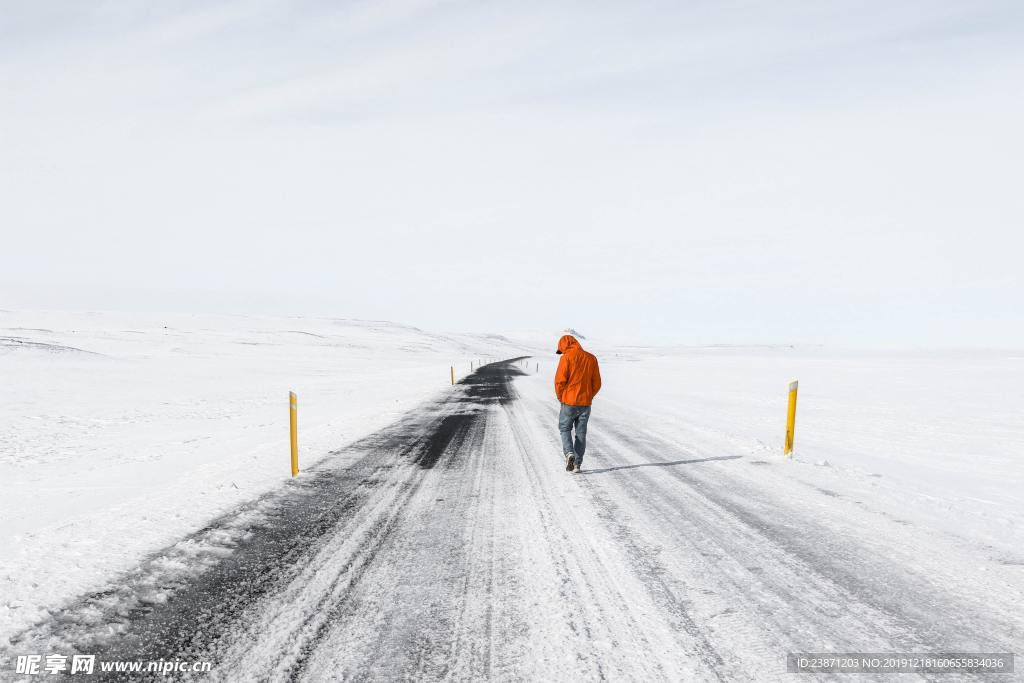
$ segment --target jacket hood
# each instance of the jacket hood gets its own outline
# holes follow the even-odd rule
[[[562,354],[566,351],[573,348],[582,348],[576,338],[570,335],[564,335],[559,340],[556,354]]]

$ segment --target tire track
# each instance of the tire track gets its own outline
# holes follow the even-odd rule
[[[517,403],[506,407],[507,420],[515,437],[519,461],[530,484],[526,489],[535,500],[544,538],[544,548],[563,579],[562,602],[569,625],[586,639],[610,638],[612,648],[599,654],[580,646],[572,649],[578,663],[593,668],[587,676],[603,680],[620,678],[624,676],[669,680],[698,675],[703,680],[718,677],[709,664],[718,661],[713,649],[696,631],[685,630],[682,638],[667,638],[662,617],[643,605],[643,592],[628,581],[629,574],[622,574],[617,549],[609,544],[609,538],[595,530],[589,521],[590,501],[574,496],[583,506],[582,518],[568,506],[569,498],[559,499],[552,492],[552,483],[557,476],[573,485],[578,479],[558,466],[560,450],[556,445],[538,442],[534,437],[540,430],[526,428],[531,421]],[[659,628],[638,622],[638,613],[644,613],[645,621],[657,624]],[[693,655],[685,660],[678,653]]]
[[[654,490],[665,506],[680,498],[679,485],[686,487],[688,500],[701,500],[710,514],[703,530],[723,553],[731,553],[742,561],[764,563],[765,556],[771,557],[775,566],[790,573],[791,581],[774,581],[772,572],[759,574],[761,585],[770,588],[787,606],[800,612],[800,622],[816,624],[815,643],[831,632],[838,643],[855,637],[849,646],[863,645],[866,634],[872,641],[885,643],[891,651],[933,651],[937,649],[1013,649],[1013,643],[1001,634],[1014,632],[1012,624],[1001,623],[969,602],[950,594],[948,588],[864,545],[864,540],[842,534],[799,512],[784,501],[765,498],[765,490],[753,490],[733,477],[724,485],[720,469],[714,472],[674,467],[664,469],[678,489],[672,492],[662,480],[642,471],[637,479],[645,481],[645,491]],[[612,439],[640,454],[652,457],[680,447],[648,436],[646,444],[638,444],[614,425],[607,430]],[[722,529],[744,529],[744,543],[737,543],[720,533]],[[812,604],[841,606],[824,615],[806,608]],[[857,615],[858,630],[850,623],[845,631],[837,627],[847,618]],[[809,601],[811,594],[817,594],[820,599]]]
[[[367,655],[352,671],[350,660],[341,661],[337,673],[356,678],[396,677],[415,675],[437,677],[443,675],[433,662],[450,660],[447,650],[453,639],[454,622],[447,612],[426,620],[410,619],[412,613],[434,611],[438,593],[421,596],[420,604],[415,606],[403,597],[411,586],[417,586],[439,574],[465,576],[468,562],[459,528],[439,528],[438,520],[464,517],[468,496],[462,495],[467,485],[457,466],[451,469],[453,488],[434,478],[404,504],[403,525],[396,533],[384,541],[361,579],[335,600],[322,622],[324,627],[309,644],[307,660],[289,672],[289,678],[317,680],[336,663],[329,656],[335,649],[349,647],[355,631],[369,637],[365,650],[369,653],[391,652],[391,656],[380,662]],[[474,448],[480,443],[482,430],[478,424],[468,432],[465,439],[452,446],[457,450]],[[430,540],[428,547],[439,552],[428,564],[421,555],[425,545],[418,541],[410,542],[411,535]],[[458,600],[464,591],[450,591],[450,598]],[[446,612],[457,605],[446,601]],[[445,505],[436,505],[440,494]]]
[[[688,610],[688,601],[680,599],[667,587],[662,577],[665,571],[653,558],[651,553],[640,547],[633,527],[620,523],[620,511],[605,497],[597,494],[593,487],[586,486],[586,477],[572,475],[586,488],[596,511],[596,515],[609,530],[612,536],[626,551],[632,561],[630,568],[635,576],[640,580],[655,603],[669,608],[667,617],[674,630],[686,633],[686,642],[683,650],[702,663],[701,680],[725,680],[722,670],[723,660],[703,629],[694,621]],[[531,406],[532,411],[523,410],[518,420],[532,420],[538,433],[546,431],[553,433],[553,426],[557,424],[557,411],[551,411],[548,406]],[[545,430],[539,419],[546,413],[551,416],[550,426]],[[558,446],[553,436],[547,450],[558,452]],[[661,678],[670,679],[662,669]],[[588,442],[588,449],[593,447]]]

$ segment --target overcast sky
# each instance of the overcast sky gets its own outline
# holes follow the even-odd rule
[[[65,308],[319,314],[395,320],[435,329],[495,331],[572,326],[595,337],[688,343],[812,342],[836,345],[1024,346],[1024,3],[1014,0],[564,2],[560,1],[149,2],[0,1],[0,308]]]

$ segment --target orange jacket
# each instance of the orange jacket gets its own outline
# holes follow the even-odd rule
[[[595,356],[585,351],[573,336],[565,335],[558,342],[558,352],[562,355],[555,376],[555,392],[560,402],[575,406],[589,406],[601,387],[601,380],[598,363]]]

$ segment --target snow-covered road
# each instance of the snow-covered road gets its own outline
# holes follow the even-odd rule
[[[418,408],[393,425],[334,454],[292,483],[222,518],[144,563],[137,571],[106,591],[84,597],[50,622],[20,636],[14,647],[100,653],[104,658],[212,660],[214,680],[292,680],[437,678],[699,680],[784,680],[787,651],[852,652],[1020,651],[1023,630],[1018,585],[970,568],[971,558],[946,540],[829,489],[810,487],[786,475],[784,462],[702,448],[631,427],[642,422],[620,406],[596,404],[583,475],[570,475],[562,469],[551,392],[515,360],[485,366],[459,383],[449,398]]]

